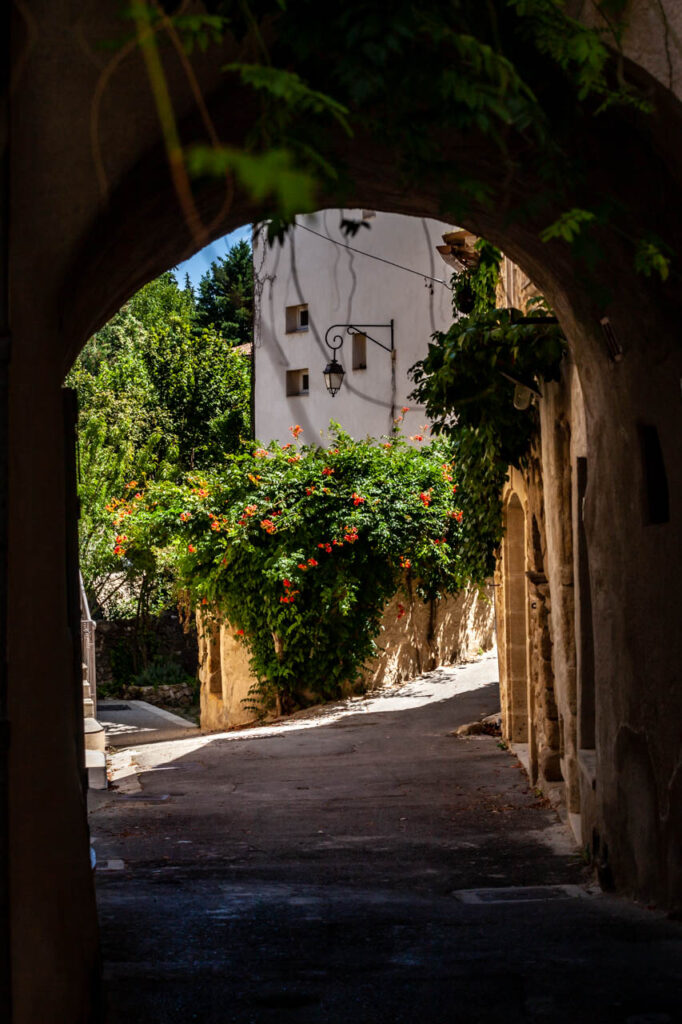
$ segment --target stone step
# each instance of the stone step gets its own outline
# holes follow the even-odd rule
[[[102,790],[108,787],[106,756],[103,751],[98,750],[86,749],[85,754],[85,760],[88,777],[88,788]]]
[[[90,750],[99,751],[103,753],[105,749],[105,731],[103,726],[93,717],[85,717],[84,722],[85,746],[86,750]]]

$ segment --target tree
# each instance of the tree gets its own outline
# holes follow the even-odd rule
[[[234,346],[252,342],[253,302],[253,273],[251,248],[248,242],[242,240],[232,247],[227,254],[212,263],[209,271],[201,277],[196,300],[196,324],[200,327],[211,327]]]
[[[156,404],[169,416],[169,442],[174,445],[174,474],[215,464],[228,452],[233,451],[241,438],[250,435],[250,356],[240,351],[235,351],[232,342],[211,328],[196,330],[191,322],[172,318],[167,322],[151,330],[145,339],[142,355],[153,386]]]
[[[211,328],[196,329],[192,286],[181,289],[170,271],[144,287],[88,342],[65,382],[76,389],[79,403],[80,535],[81,568],[94,614],[135,615],[141,623],[170,600],[172,578],[167,568],[157,563],[153,571],[124,562],[113,553],[111,541],[112,497],[125,493],[132,495],[149,480],[176,480],[189,470],[216,464],[250,432],[250,358]]]

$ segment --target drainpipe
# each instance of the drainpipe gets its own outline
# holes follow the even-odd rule
[[[9,877],[9,753],[10,733],[8,713],[7,615],[8,611],[8,475],[9,465],[8,420],[10,340],[9,315],[9,204],[10,42],[11,4],[3,5],[4,16],[0,28],[0,1020],[9,1022],[12,1018],[11,993]]]

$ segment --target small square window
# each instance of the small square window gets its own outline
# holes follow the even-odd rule
[[[366,345],[367,340],[365,334],[355,333],[352,339],[352,370],[363,370],[367,368]]]
[[[292,333],[303,331],[309,330],[309,313],[307,304],[300,304],[302,305],[287,306],[285,311],[286,333]]]
[[[309,371],[307,367],[302,369],[292,370],[286,372],[286,393],[287,397],[305,395],[309,394]]]

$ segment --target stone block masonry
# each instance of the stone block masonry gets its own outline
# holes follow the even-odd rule
[[[395,685],[446,664],[469,661],[494,645],[494,616],[493,587],[472,588],[453,598],[424,603],[407,587],[407,593],[400,592],[386,605],[381,635],[376,639],[380,653],[364,667],[362,686],[369,691],[385,685]],[[223,731],[253,723],[258,717],[249,700],[249,692],[256,681],[250,670],[247,648],[235,636],[229,623],[204,627],[198,612],[199,658],[199,673],[201,692],[201,728],[208,731]]]

